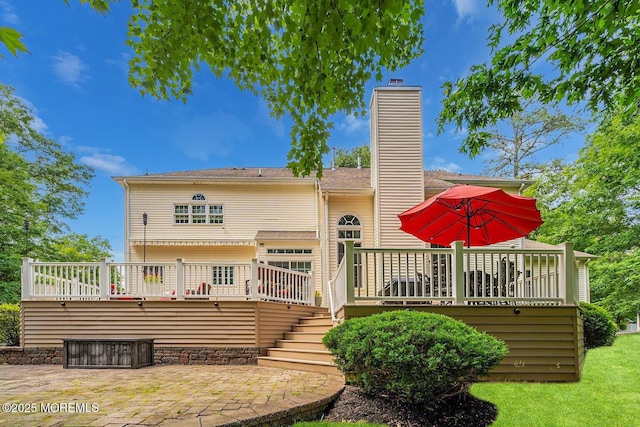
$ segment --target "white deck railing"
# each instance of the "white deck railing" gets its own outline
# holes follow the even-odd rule
[[[192,263],[179,259],[175,262],[117,263],[104,261],[99,263],[62,263],[40,262],[24,258],[22,270],[22,300],[45,299],[70,300],[140,300],[144,299],[177,300],[227,299],[266,300],[276,302],[313,305],[313,286],[312,275],[258,263],[255,259],[250,263]]]
[[[578,273],[571,243],[555,249],[537,250],[494,248],[464,248],[461,242],[455,242],[450,248],[428,249],[381,248],[358,248],[347,242],[344,269],[339,269],[331,282],[335,296],[340,294],[339,287],[344,286],[346,297],[339,302],[337,297],[332,310],[335,314],[344,304],[369,303],[414,303],[452,305],[558,305],[577,304],[578,288]]]

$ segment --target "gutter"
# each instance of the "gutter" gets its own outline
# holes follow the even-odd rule
[[[121,180],[125,190],[124,197],[125,206],[124,211],[124,247],[124,262],[129,262],[130,260],[129,229],[129,223],[130,199],[130,195],[129,186],[126,178]]]

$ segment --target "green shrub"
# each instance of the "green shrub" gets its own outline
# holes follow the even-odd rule
[[[442,315],[412,311],[400,310],[360,318],[350,319],[329,331],[322,341],[334,355],[336,365],[354,384],[370,395],[388,394],[411,403],[429,402],[436,405],[448,397],[467,391],[471,384],[500,362],[507,349],[504,343],[461,322]]]
[[[19,281],[15,282],[6,282],[0,281],[0,304],[8,303],[11,304],[18,304],[21,298],[21,284]]]
[[[20,321],[20,309],[18,304],[0,304],[0,345],[5,344],[11,346],[16,346],[20,345],[20,335],[19,331]]]
[[[611,314],[605,309],[597,305],[584,302],[579,303],[583,314],[584,336],[584,341],[586,349],[604,346],[608,346],[612,345],[615,339],[615,335],[618,329]]]

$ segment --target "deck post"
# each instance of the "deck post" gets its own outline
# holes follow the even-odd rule
[[[346,280],[346,304],[355,304],[355,282],[354,267],[355,269],[354,260],[354,241],[349,240],[345,242],[345,252],[344,256],[345,258]]]
[[[27,300],[32,298],[32,287],[33,279],[31,273],[30,263],[34,260],[23,256],[22,261],[21,289],[21,300]]]
[[[315,304],[315,281],[312,272],[308,272],[309,276],[307,279],[307,284],[306,288],[307,296],[307,301],[309,305],[314,306]]]
[[[184,259],[180,258],[176,258],[176,300],[184,300],[185,298],[184,273]]]
[[[111,282],[110,267],[107,258],[105,258],[100,261],[99,274],[99,296],[100,300],[108,300],[110,297],[111,288],[110,286]]]
[[[249,286],[250,286],[247,293],[253,301],[257,301],[258,297],[259,277],[259,268],[257,259],[251,259],[251,278]]]
[[[463,280],[464,274],[464,241],[455,241],[451,246],[454,252],[453,257],[454,266],[453,269],[453,282],[455,298],[455,305],[464,305],[464,284]]]
[[[579,305],[578,298],[579,292],[577,288],[578,284],[575,268],[575,258],[573,248],[573,243],[565,242],[562,244],[564,265],[561,273],[563,278],[565,295],[565,304],[570,304]]]

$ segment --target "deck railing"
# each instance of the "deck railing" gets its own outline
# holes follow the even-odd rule
[[[449,305],[556,305],[577,304],[578,288],[578,275],[572,245],[567,243],[556,249],[536,250],[497,248],[464,248],[462,242],[454,242],[450,248],[426,249],[380,248],[368,248],[354,247],[352,242],[346,242],[344,269],[339,269],[330,283],[335,303],[331,310],[335,313],[345,304],[367,303],[398,304],[415,303]]]
[[[104,261],[97,263],[62,263],[40,262],[24,257],[22,271],[22,299],[93,300],[140,300],[144,299],[177,300],[227,299],[266,300],[276,302],[313,305],[313,275],[258,263],[256,259],[248,263],[209,263],[189,262],[179,259],[174,262],[140,262],[119,263]]]

